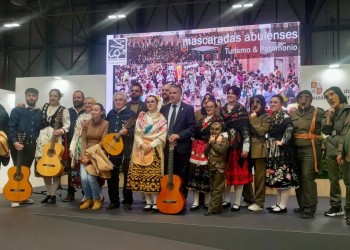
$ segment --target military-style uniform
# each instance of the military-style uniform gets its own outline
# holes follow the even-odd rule
[[[265,190],[266,168],[266,163],[267,151],[265,141],[265,136],[269,129],[272,117],[267,113],[261,114],[263,115],[253,117],[249,116],[249,120],[251,125],[251,147],[250,151],[251,155],[251,158],[254,162],[255,172],[254,178],[255,196],[254,203],[262,208],[264,206],[265,198]]]
[[[296,151],[296,156],[301,173],[300,172],[299,188],[295,190],[298,203],[303,212],[313,215],[316,210],[318,201],[317,194],[317,187],[315,181],[317,173],[317,164],[321,157],[321,146],[322,142],[320,138],[322,122],[322,118],[326,112],[323,109],[317,108],[315,120],[314,130],[310,135],[310,127],[311,127],[316,107],[312,106],[309,109],[303,110],[299,108],[290,114],[294,131]]]
[[[208,142],[205,150],[205,154],[208,158],[209,174],[209,180],[211,196],[210,204],[208,210],[212,213],[220,213],[222,210],[222,206],[221,206],[223,198],[223,194],[225,189],[226,175],[226,155],[229,144],[228,139],[223,137],[221,143],[214,141]]]
[[[341,191],[339,183],[340,175],[341,170],[343,174],[343,179],[346,189],[346,199],[345,206],[346,216],[350,216],[350,185],[349,181],[350,177],[350,163],[345,163],[341,166],[339,166],[336,160],[337,154],[343,151],[342,141],[342,137],[346,134],[344,129],[346,128],[346,124],[348,124],[350,113],[350,105],[344,104],[344,106],[338,109],[336,109],[329,125],[324,125],[322,131],[322,132],[328,136],[326,140],[326,157],[328,169],[329,178],[330,182],[330,206],[342,209],[341,208]],[[327,110],[326,114],[329,112]]]

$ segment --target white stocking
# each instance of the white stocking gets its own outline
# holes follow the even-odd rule
[[[194,199],[192,207],[193,206],[198,206],[199,204],[199,192],[197,191],[193,191],[193,201]]]
[[[210,204],[210,193],[204,193],[204,205],[207,206]]]
[[[286,190],[281,190],[281,199],[279,205],[281,209],[282,209],[286,208],[288,199],[289,197],[289,189],[284,189]]]
[[[234,185],[235,191],[235,205],[236,203],[239,207],[241,203],[241,199],[243,190],[243,185]]]
[[[144,193],[145,198],[147,206],[148,205],[152,205],[152,198],[150,193]]]
[[[227,186],[226,188],[225,186],[224,198],[223,196],[223,201],[229,203],[231,202],[231,186]]]

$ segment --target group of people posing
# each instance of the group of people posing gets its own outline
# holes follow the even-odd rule
[[[82,91],[75,91],[73,95],[74,107],[67,109],[60,105],[61,93],[58,89],[52,89],[49,94],[49,101],[40,110],[36,105],[39,92],[33,88],[26,89],[25,95],[28,107],[15,107],[9,117],[7,134],[9,138],[11,155],[14,160],[19,149],[24,151],[23,166],[31,167],[34,158],[37,163],[43,154],[43,148],[54,136],[70,150],[67,159],[69,181],[68,194],[63,201],[72,201],[77,188],[82,187],[84,196],[79,209],[101,209],[104,198],[101,191],[105,180],[107,180],[109,203],[105,208],[109,210],[120,207],[119,189],[119,171],[122,170],[124,178],[122,203],[126,211],[132,209],[134,191],[142,191],[146,204],[144,211],[158,212],[157,201],[162,176],[168,174],[168,163],[173,161],[173,172],[182,178],[183,184],[181,191],[186,198],[189,191],[193,191],[193,203],[188,210],[195,211],[203,204],[206,209],[204,215],[208,216],[220,213],[226,208],[230,208],[232,212],[238,212],[242,206],[248,206],[249,211],[259,211],[264,209],[266,188],[277,189],[277,198],[275,203],[266,208],[271,214],[287,213],[287,204],[290,188],[296,188],[296,195],[299,206],[294,212],[307,219],[314,217],[317,206],[317,189],[315,181],[318,170],[318,163],[323,154],[327,162],[330,184],[330,209],[323,214],[327,216],[339,216],[345,214],[346,223],[350,226],[350,151],[348,145],[350,138],[350,107],[347,103],[347,99],[339,87],[331,87],[323,93],[330,106],[328,111],[312,106],[312,92],[302,90],[297,96],[298,108],[288,113],[284,108],[285,98],[281,95],[273,95],[269,104],[271,115],[266,110],[265,96],[255,95],[250,100],[250,112],[238,101],[242,92],[237,86],[231,86],[226,90],[227,102],[223,107],[218,107],[215,97],[207,93],[201,103],[201,109],[195,112],[192,106],[181,101],[182,91],[181,86],[168,84],[163,86],[161,96],[148,95],[145,102],[141,102],[142,86],[136,83],[131,86],[129,103],[126,93],[117,91],[114,95],[114,108],[106,114],[105,108],[92,97],[85,97]],[[123,141],[123,150],[117,155],[110,155],[103,150],[103,140],[109,133],[117,133]],[[43,176],[48,195],[40,202],[52,204],[56,204],[56,194],[61,176],[48,177]],[[346,188],[346,197],[343,211],[339,181],[341,172]],[[18,143],[18,132],[23,132],[27,135],[24,142]],[[14,208],[22,203],[31,203],[31,199],[13,203]],[[99,155],[99,162],[91,158],[95,154]],[[234,197],[231,197],[232,185],[234,189]],[[57,127],[57,116],[61,117]]]

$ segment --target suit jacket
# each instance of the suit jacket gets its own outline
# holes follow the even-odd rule
[[[192,141],[191,138],[195,130],[196,126],[194,111],[193,107],[183,102],[181,102],[176,118],[174,125],[173,132],[174,134],[178,134],[180,138],[177,141],[175,149],[177,153],[182,154],[187,154],[191,152]],[[169,112],[172,105],[171,103],[162,107],[160,111],[168,121],[168,119]]]

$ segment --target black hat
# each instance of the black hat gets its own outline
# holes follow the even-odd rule
[[[312,93],[308,90],[304,90],[300,91],[296,97],[296,101],[299,102],[299,98],[302,94],[306,94],[306,95],[310,96],[311,100],[313,99]]]

